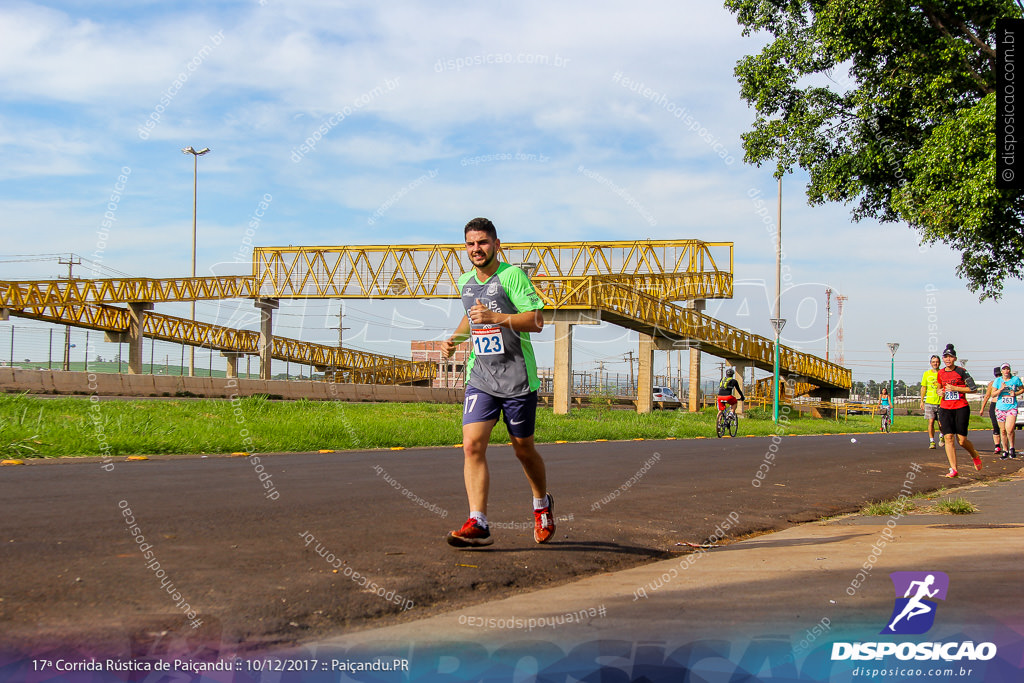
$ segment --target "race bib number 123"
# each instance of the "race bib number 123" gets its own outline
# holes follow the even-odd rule
[[[476,329],[472,331],[472,335],[475,353],[477,356],[492,355],[498,355],[504,353],[501,331],[499,327],[487,327],[489,328]]]

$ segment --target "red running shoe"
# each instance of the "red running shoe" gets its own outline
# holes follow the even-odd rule
[[[950,469],[948,473],[944,476],[947,478],[955,478],[958,476],[958,472],[954,469]]]
[[[493,543],[489,530],[489,528],[482,527],[475,518],[469,517],[461,529],[449,532],[446,539],[449,545],[459,548],[488,546]]]
[[[980,458],[981,457],[973,457],[973,463],[976,470],[980,471],[982,468],[982,462]]]
[[[543,508],[534,510],[535,520],[534,538],[537,543],[545,543],[553,537],[556,528],[553,513],[553,496],[548,492],[548,506]]]

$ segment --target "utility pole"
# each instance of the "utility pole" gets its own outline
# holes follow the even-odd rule
[[[338,330],[338,346],[339,352],[343,349],[343,331],[350,328],[343,326],[344,307],[344,303],[341,301],[339,308],[338,321],[338,325],[333,328]],[[444,364],[446,387],[447,385],[447,363]],[[443,361],[439,358],[439,364]],[[325,377],[327,371],[325,369]]]
[[[845,365],[844,348],[843,317],[843,309],[845,301],[850,297],[842,295],[837,295],[838,314],[839,320],[837,330],[838,352],[839,352],[838,365]]]
[[[344,306],[342,302],[339,309],[339,316],[338,325],[331,329],[338,329],[338,347],[339,349],[343,348],[343,331],[350,328],[343,326]]]
[[[65,325],[65,335],[64,356],[63,367],[64,371],[69,371],[70,367],[70,325]],[[72,253],[71,253],[67,259],[58,258],[59,265],[68,265],[68,273],[67,278],[70,282],[73,278],[73,266],[81,264],[81,260]]]
[[[825,350],[825,360],[829,362],[829,351],[830,329],[830,304],[832,289],[830,288],[826,288],[826,327]]]
[[[633,363],[634,351],[630,350],[628,354],[622,358],[624,361],[628,361],[629,365],[630,381],[630,393],[636,393],[633,376]]]

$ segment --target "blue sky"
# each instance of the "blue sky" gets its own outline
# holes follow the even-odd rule
[[[257,245],[411,244],[460,242],[463,223],[479,214],[493,219],[505,241],[688,239],[735,242],[736,297],[708,303],[709,314],[767,336],[773,291],[776,183],[769,170],[744,164],[739,136],[753,120],[731,72],[738,58],[759,48],[759,38],[743,38],[733,17],[716,2],[561,3],[523,2],[371,3],[256,0],[249,2],[6,2],[0,10],[0,215],[4,237],[0,267],[8,278],[52,278],[67,271],[55,261],[22,256],[73,253],[82,256],[81,275],[181,276],[190,273],[193,160],[182,147],[212,148],[199,162],[199,273],[248,273],[246,231]],[[825,354],[825,288],[845,295],[843,353],[857,380],[888,376],[887,341],[898,341],[897,376],[918,379],[930,349],[953,341],[979,380],[998,362],[1020,363],[1021,322],[1010,312],[1022,289],[1011,279],[1003,303],[979,302],[954,275],[959,258],[942,247],[922,247],[906,225],[854,224],[845,206],[807,207],[800,173],[783,181],[784,343]],[[354,347],[408,356],[410,339],[441,338],[458,320],[457,302],[402,303],[346,302],[344,339]],[[636,338],[617,327],[577,328],[575,369],[629,372],[623,358]],[[284,303],[276,321],[278,333],[323,343],[337,340],[338,301]],[[249,302],[199,303],[199,318],[252,325]],[[541,364],[551,357],[551,332],[537,338]],[[836,359],[838,312],[833,297],[830,349]],[[718,377],[715,362],[707,357],[703,374]],[[183,315],[185,307],[159,306],[158,311]]]

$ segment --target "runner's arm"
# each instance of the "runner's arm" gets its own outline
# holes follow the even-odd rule
[[[457,346],[470,337],[470,324],[467,317],[463,316],[453,335],[443,342],[442,350],[446,358],[451,357]]]
[[[478,301],[468,312],[474,324],[495,324],[517,332],[537,333],[543,330],[543,315],[541,310],[530,310],[517,313],[502,313],[490,310]]]
[[[983,415],[985,408],[989,402],[992,392],[993,384],[995,383],[991,383],[986,387],[986,391],[981,404],[979,412],[979,415]]]
[[[953,384],[952,382],[948,382],[943,386],[943,391],[954,391],[965,394],[975,390],[976,389],[976,385],[973,379],[966,371],[959,373],[961,380],[960,384]],[[988,386],[991,387],[991,382]]]

